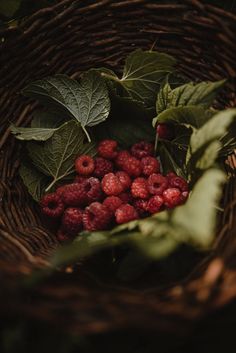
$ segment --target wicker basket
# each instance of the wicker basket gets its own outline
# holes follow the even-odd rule
[[[59,323],[74,332],[89,333],[129,327],[182,332],[190,328],[192,323],[215,309],[223,306],[236,297],[236,253],[235,222],[234,218],[236,202],[233,177],[229,182],[225,191],[224,204],[224,213],[220,222],[220,230],[215,242],[214,249],[197,267],[193,273],[179,283],[163,288],[157,287],[150,290],[141,290],[119,287],[107,282],[96,280],[84,270],[77,273],[58,272],[34,287],[18,285],[22,276],[28,276],[34,269],[47,267],[49,257],[58,245],[56,238],[43,227],[36,205],[32,202],[18,176],[19,156],[21,152],[20,144],[13,139],[9,131],[9,121],[25,127],[30,121],[35,105],[23,98],[20,92],[25,85],[33,80],[57,73],[62,73],[78,77],[81,72],[95,66],[104,66],[119,70],[127,54],[137,48],[154,49],[172,54],[178,59],[180,70],[191,79],[216,80],[227,77],[228,81],[227,87],[218,102],[221,107],[236,106],[236,63],[235,59],[236,49],[235,41],[236,17],[210,5],[204,5],[198,0],[181,1],[180,4],[162,4],[158,1],[138,0],[123,1],[101,0],[63,0],[58,5],[41,10],[16,27],[1,32],[0,78],[0,109],[1,113],[0,134],[0,263],[2,283],[0,297],[1,313],[9,316],[18,315]],[[11,304],[10,310],[5,303],[6,297]],[[236,165],[233,155],[229,161]]]

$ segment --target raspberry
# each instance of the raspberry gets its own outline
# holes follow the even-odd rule
[[[119,198],[121,199],[123,203],[131,203],[133,202],[133,198],[131,193],[129,192],[126,192],[119,194]]]
[[[98,202],[93,202],[87,207],[86,208],[83,215],[83,221],[84,229],[88,231],[92,231],[103,230],[107,229],[111,221],[112,217],[112,215],[109,209],[104,205]]]
[[[95,166],[95,164],[93,158],[87,155],[83,155],[79,157],[78,157],[75,162],[75,168],[77,173],[83,175],[87,176],[92,174],[94,170]]]
[[[122,205],[116,210],[115,215],[117,224],[122,224],[139,218],[138,214],[134,207],[128,204],[123,204],[125,205]]]
[[[49,217],[53,218],[57,218],[61,216],[63,214],[64,210],[64,205],[59,195],[55,193],[44,195],[40,202],[42,212]]]
[[[74,180],[73,183],[78,183],[79,184],[83,183],[86,179],[86,177],[78,175],[77,175]]]
[[[115,213],[116,210],[123,202],[119,197],[115,196],[109,196],[103,201],[103,205],[104,205],[113,213]]]
[[[169,181],[171,180],[169,179],[176,177],[177,175],[173,172],[169,172],[166,176]]]
[[[154,195],[156,196],[151,197],[148,202],[147,205],[147,211],[151,213],[152,214],[157,213],[161,208],[164,202],[163,197],[159,195]]]
[[[97,149],[100,156],[107,159],[115,159],[117,156],[117,142],[113,140],[104,140],[100,142]]]
[[[141,141],[141,142],[134,144],[131,148],[131,154],[135,157],[139,159],[142,159],[143,157],[152,156],[154,152],[154,148],[153,144],[149,143],[145,141]]]
[[[84,181],[84,182],[82,185],[87,195],[88,201],[89,202],[97,201],[101,198],[102,194],[101,185],[99,179],[92,177],[91,177]]]
[[[61,186],[56,189],[56,194],[60,197],[62,198],[63,196],[63,194],[66,189],[67,185],[63,185]]]
[[[164,204],[169,208],[173,208],[178,205],[181,204],[182,200],[181,199],[181,192],[179,189],[175,188],[167,188],[163,193]]]
[[[103,191],[108,195],[110,196],[114,195],[114,196],[118,195],[123,191],[123,187],[118,177],[113,173],[107,173],[103,178],[101,183]]]
[[[123,189],[124,191],[130,188],[132,182],[130,177],[126,172],[122,171],[119,171],[114,174],[118,177],[118,178],[123,187]]]
[[[112,162],[108,160],[101,157],[97,157],[96,159],[95,157],[95,163],[94,176],[101,178],[105,175],[111,172],[113,172],[114,167]]]
[[[123,163],[122,167],[123,171],[125,171],[130,176],[137,177],[141,175],[142,171],[141,164],[139,160],[134,157],[128,157]]]
[[[82,221],[83,216],[83,212],[81,209],[77,208],[67,208],[64,213],[62,220],[62,228],[65,233],[73,236],[77,235],[82,229],[83,224]]]
[[[72,207],[82,206],[86,205],[88,201],[86,190],[84,186],[84,183],[81,184],[75,183],[71,184],[68,184],[62,196],[62,199],[64,203],[68,206],[74,206]]]
[[[131,157],[130,153],[126,150],[125,150],[118,152],[117,156],[115,160],[116,166],[121,169],[123,168],[123,165],[129,157]]]
[[[149,176],[154,173],[159,173],[160,171],[160,164],[158,160],[156,158],[148,156],[141,159],[142,172],[145,176]]]
[[[158,136],[160,139],[171,140],[173,139],[173,131],[171,127],[170,126],[170,125],[163,123],[159,124],[158,123],[156,131]]]
[[[188,183],[182,178],[178,176],[173,177],[169,178],[169,186],[173,188],[177,188],[181,190],[183,192],[188,191]]]
[[[155,173],[150,175],[147,181],[149,193],[156,195],[161,195],[166,188],[167,190],[168,184],[168,179],[162,175],[160,174],[155,174]]]
[[[131,192],[133,197],[136,198],[147,199],[150,195],[148,189],[148,187],[146,179],[139,177],[134,180],[131,186]]]
[[[140,217],[144,217],[147,216],[147,207],[148,201],[146,200],[141,199],[137,199],[133,201],[133,205],[136,210],[138,213]]]
[[[57,233],[57,238],[59,242],[64,243],[70,241],[68,240],[72,240],[71,239],[70,235],[69,235],[61,229],[59,229]]]

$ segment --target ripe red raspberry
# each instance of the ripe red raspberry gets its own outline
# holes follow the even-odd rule
[[[115,159],[117,156],[117,142],[113,140],[104,140],[100,142],[97,149],[98,151],[99,156],[100,156],[107,159]]]
[[[150,175],[147,181],[148,187],[149,192],[154,195],[161,195],[166,188],[167,190],[168,184],[168,179],[162,175],[160,174],[155,174],[155,173]]]
[[[141,141],[141,142],[134,144],[131,148],[131,154],[135,157],[139,159],[142,159],[143,157],[152,156],[154,153],[154,148],[153,144],[145,141]]]
[[[147,181],[145,178],[139,177],[133,181],[133,182],[131,186],[131,193],[134,198],[136,198],[147,199],[150,195],[148,189]]]
[[[152,214],[159,212],[164,202],[163,197],[159,195],[154,195],[156,196],[151,197],[148,202],[147,205],[147,211]]]
[[[178,176],[173,172],[169,172],[166,176],[166,177],[168,180],[173,179],[171,178]]]
[[[112,162],[108,160],[101,157],[97,157],[96,159],[95,157],[95,166],[94,173],[93,173],[95,177],[101,178],[105,175],[111,172],[113,172],[114,167]]]
[[[125,171],[129,176],[136,177],[140,176],[142,172],[142,169],[140,160],[139,160],[134,157],[128,157],[123,163],[122,167],[123,171]]]
[[[116,210],[115,215],[116,220],[117,224],[122,224],[139,218],[138,214],[134,207],[128,204],[123,204]]]
[[[164,204],[169,208],[173,208],[178,205],[181,204],[182,200],[181,199],[181,192],[179,189],[175,188],[167,188],[163,193]]]
[[[161,123],[162,124],[158,124],[157,127],[156,131],[159,138],[162,139],[168,140],[172,140],[174,136],[173,131],[170,125],[169,124]]]
[[[67,208],[64,213],[63,215],[62,222],[62,228],[65,233],[70,235],[73,236],[77,235],[82,229],[83,225],[83,220],[82,222],[83,216],[83,212],[81,209],[77,208]]]
[[[83,183],[86,179],[86,177],[78,175],[77,175],[74,180],[73,183],[78,183],[79,184]]]
[[[98,178],[91,177],[84,181],[82,185],[87,195],[88,201],[89,202],[98,201],[101,197],[102,195],[101,184]]]
[[[172,188],[177,188],[181,190],[183,192],[188,191],[188,184],[182,177],[177,176],[169,178],[169,186]]]
[[[123,168],[123,165],[130,156],[131,158],[131,154],[126,150],[121,150],[123,151],[118,152],[117,156],[115,160],[116,166],[121,169]]]
[[[83,215],[83,225],[85,230],[89,231],[93,231],[104,230],[108,228],[112,219],[112,215],[109,209],[104,205],[98,202],[93,202],[87,207],[86,208]]]
[[[92,174],[94,170],[95,166],[95,164],[93,158],[87,155],[83,155],[79,157],[78,157],[75,162],[75,168],[77,173],[81,175],[87,176]]]
[[[140,199],[136,199],[133,201],[133,205],[136,210],[138,213],[140,217],[144,217],[147,216],[147,207],[148,201],[146,200]]]
[[[156,158],[152,157],[148,156],[150,157],[145,157],[141,159],[142,172],[145,176],[149,176],[154,173],[159,173],[160,171],[160,164],[158,160]]]
[[[115,196],[109,196],[103,201],[103,205],[104,205],[114,214],[116,210],[123,202],[119,197]]]
[[[126,172],[122,171],[119,171],[114,174],[118,177],[118,178],[121,184],[122,184],[123,190],[124,191],[125,191],[130,188],[132,182],[130,177]]]
[[[59,187],[56,189],[56,194],[62,198],[63,194],[66,189],[67,185],[63,185]]]
[[[123,192],[123,187],[118,177],[113,173],[107,173],[103,178],[101,183],[103,191],[104,191],[106,195],[110,196],[114,195],[114,196],[118,195]]]
[[[119,197],[123,202],[124,203],[132,203],[134,201],[131,193],[129,192],[125,192],[120,194],[119,193]]]
[[[74,183],[72,184],[68,184],[66,187],[64,193],[63,191],[62,199],[65,205],[74,207],[86,205],[88,201],[87,194],[86,190],[83,184]]]
[[[64,210],[64,205],[62,201],[60,196],[55,193],[51,193],[43,196],[40,202],[41,209],[43,213],[49,217],[53,218],[57,218],[61,216],[63,214]]]
[[[60,228],[57,232],[57,238],[59,242],[63,243],[67,242],[71,240],[71,236],[65,232],[61,229]]]

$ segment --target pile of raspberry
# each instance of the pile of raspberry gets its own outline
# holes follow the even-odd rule
[[[99,143],[97,150],[98,154],[96,158],[86,155],[79,156],[75,162],[75,168],[77,175],[73,183],[58,187],[55,193],[47,194],[41,200],[41,209],[45,215],[53,219],[60,219],[60,226],[57,234],[59,241],[66,241],[72,239],[82,231],[96,231],[109,229],[118,224],[122,224],[136,219],[143,218],[166,209],[171,209],[184,203],[188,196],[188,185],[186,181],[174,173],[170,173],[165,176],[160,173],[160,163],[154,156],[154,144],[142,141],[133,145],[130,150],[119,150],[117,142],[113,140],[104,140]]]

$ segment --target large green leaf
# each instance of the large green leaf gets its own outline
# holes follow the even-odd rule
[[[61,126],[50,139],[43,143],[35,142],[28,143],[28,149],[29,155],[37,169],[51,178],[51,182],[47,189],[47,191],[60,180],[67,177],[74,172],[74,162],[76,157],[80,154],[95,154],[94,144],[90,143],[84,143],[84,134],[80,124],[75,121],[70,121]]]
[[[92,70],[84,74],[80,82],[78,82],[64,75],[59,75],[35,82],[26,87],[23,91],[24,94],[50,104],[55,103],[62,107],[81,123],[81,125],[89,138],[86,128],[88,126],[93,126],[98,124],[107,119],[110,109],[110,101],[106,84],[98,72]]]
[[[175,71],[176,60],[172,56],[162,53],[151,51],[143,51],[140,48],[129,55],[126,60],[121,80],[113,72],[104,71],[103,76],[115,81],[115,82],[120,83],[133,99],[145,103],[145,106],[149,108],[154,108],[158,92],[163,81],[168,74]]]
[[[15,125],[11,125],[10,127],[12,134],[14,134],[17,139],[22,140],[26,140],[45,141],[49,139],[54,133],[57,129],[49,128],[32,128],[16,127]]]

